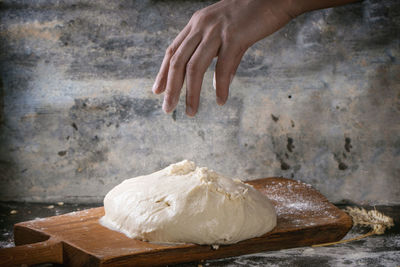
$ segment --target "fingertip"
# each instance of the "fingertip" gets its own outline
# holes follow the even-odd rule
[[[217,103],[219,106],[223,106],[226,102],[227,99],[222,97],[217,96]]]
[[[216,73],[218,74],[215,76],[216,84],[216,100],[217,104],[221,106],[225,104],[227,100],[229,93],[230,88],[230,84],[233,78],[233,76],[225,73],[221,74]]]
[[[158,95],[162,93],[163,92],[158,86],[157,88],[153,88],[152,91],[153,93]]]
[[[157,95],[162,93],[164,92],[166,88],[164,87],[166,86],[164,82],[164,85],[162,82],[158,82],[156,81],[153,86],[152,88],[152,92]]]
[[[158,94],[158,86],[154,84],[152,88],[152,92],[155,94]]]
[[[164,113],[168,114],[172,112],[174,109],[173,107],[172,107],[164,100],[162,107],[162,109],[164,112]]]
[[[191,118],[195,117],[196,113],[192,114],[186,112],[186,115]]]
[[[186,108],[186,115],[190,117],[194,117],[196,115],[197,111],[198,110],[193,109],[190,105],[187,105]]]
[[[167,109],[163,107],[164,108],[162,108],[164,113],[166,114],[170,114],[173,110],[174,109]]]

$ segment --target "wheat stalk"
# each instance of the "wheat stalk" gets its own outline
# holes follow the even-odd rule
[[[359,236],[349,239],[339,241],[320,244],[316,245],[312,245],[312,247],[318,247],[331,245],[345,243],[352,241],[361,239],[375,234],[379,235],[383,234],[388,229],[394,226],[394,223],[392,218],[383,214],[375,209],[368,211],[363,208],[352,207],[348,207],[344,210],[351,216],[354,226],[359,225],[365,227],[370,227],[371,231],[363,235]]]
[[[383,214],[379,212],[375,209],[373,210],[367,211],[363,208],[357,208],[347,207],[346,212],[352,217],[354,225],[359,225],[372,228],[372,230],[376,234],[380,235],[384,233],[386,229],[388,229],[394,226],[394,223],[392,218]]]

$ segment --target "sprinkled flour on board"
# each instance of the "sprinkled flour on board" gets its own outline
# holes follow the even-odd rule
[[[284,222],[304,227],[311,226],[321,223],[321,221],[330,221],[337,218],[331,211],[329,207],[327,209],[327,200],[321,196],[321,199],[316,200],[315,195],[304,194],[304,187],[312,189],[312,186],[301,181],[289,180],[286,182],[279,182],[273,181],[265,187],[265,192],[268,197],[275,205],[277,214]]]

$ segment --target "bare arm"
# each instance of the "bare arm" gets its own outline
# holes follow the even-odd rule
[[[293,11],[299,15],[306,12],[307,12],[319,9],[321,9],[338,6],[343,5],[354,2],[360,1],[362,0],[329,0],[325,1],[315,0],[291,0],[291,4],[295,7]]]
[[[186,77],[186,114],[193,117],[198,109],[200,98],[200,93],[204,74],[214,57],[218,57],[215,71],[216,89],[216,100],[219,105],[223,105],[228,97],[230,83],[234,76],[244,54],[250,46],[281,28],[293,18],[307,11],[340,5],[357,1],[355,0],[229,0],[223,0],[196,12],[185,27],[178,35],[166,51],[162,64],[153,87],[153,92],[157,94],[164,93],[163,110],[168,113],[174,110],[178,102],[181,88]]]

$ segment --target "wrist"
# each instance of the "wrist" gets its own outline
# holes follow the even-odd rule
[[[285,8],[286,12],[292,19],[308,11],[307,8],[307,6],[303,3],[307,1],[297,0],[285,0]]]

